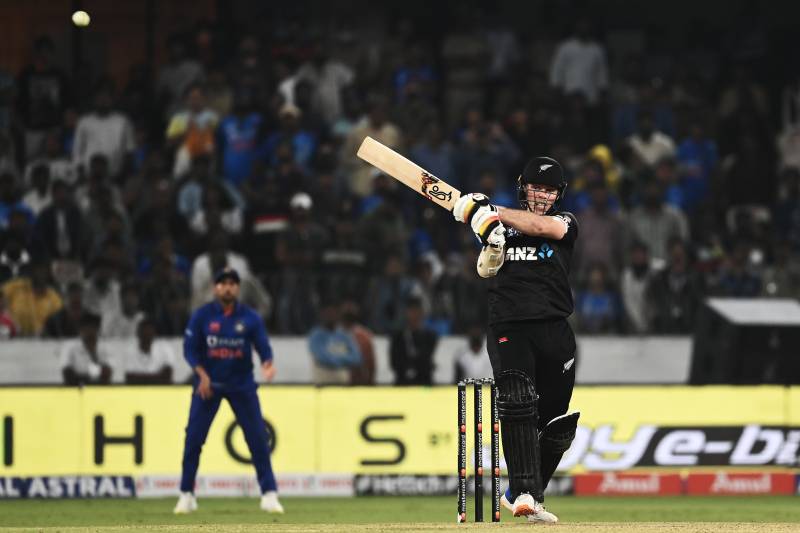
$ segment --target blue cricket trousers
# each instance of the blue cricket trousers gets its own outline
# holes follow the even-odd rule
[[[268,437],[255,388],[238,391],[224,391],[215,390],[211,399],[205,401],[193,392],[187,428],[182,465],[182,473],[180,489],[183,492],[193,492],[202,448],[211,425],[223,398],[227,399],[244,434],[256,472],[259,485],[262,493],[278,490],[271,463]]]

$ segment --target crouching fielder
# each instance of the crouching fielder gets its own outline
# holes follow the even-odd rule
[[[498,406],[502,429],[502,437],[509,478],[509,488],[500,500],[516,516],[528,516],[528,521],[557,522],[558,518],[543,507],[544,490],[575,435],[579,413],[567,414],[575,379],[575,337],[566,319],[574,310],[568,277],[574,244],[578,234],[577,220],[572,213],[557,211],[566,186],[561,165],[552,158],[538,157],[530,160],[517,180],[520,210],[491,205],[488,197],[479,193],[466,194],[458,200],[452,211],[456,220],[469,224],[484,246],[477,265],[479,275],[490,279],[489,298],[489,325],[487,345],[499,393]]]
[[[255,345],[262,363],[261,371],[265,381],[271,381],[275,374],[271,349],[262,320],[254,310],[238,302],[240,279],[236,270],[227,268],[216,274],[214,281],[215,300],[197,309],[192,316],[185,333],[184,356],[194,372],[195,382],[187,427],[182,467],[181,492],[174,513],[188,513],[198,508],[193,494],[201,450],[211,425],[223,398],[228,401],[243,432],[252,458],[261,492],[261,509],[275,513],[283,513],[283,508],[278,500],[276,483],[271,464],[268,437],[256,392],[257,386],[253,377],[251,346]]]

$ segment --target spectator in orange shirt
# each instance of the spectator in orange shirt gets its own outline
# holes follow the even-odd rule
[[[201,85],[196,83],[189,86],[185,92],[185,98],[186,108],[172,116],[167,127],[166,136],[169,145],[176,148],[175,161],[172,174],[178,179],[190,169],[192,159],[198,156],[213,156],[215,148],[215,138],[216,128],[219,122],[219,116],[206,105],[206,95],[205,88]]]

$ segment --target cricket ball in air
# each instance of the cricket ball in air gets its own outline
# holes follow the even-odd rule
[[[74,12],[72,16],[72,20],[75,25],[79,27],[85,27],[89,25],[91,20],[89,15],[86,11],[80,10],[75,12]]]

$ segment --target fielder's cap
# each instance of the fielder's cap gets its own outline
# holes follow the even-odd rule
[[[215,283],[220,283],[225,280],[230,280],[236,283],[240,283],[240,277],[238,273],[235,269],[229,267],[225,267],[217,272],[214,279]]]

